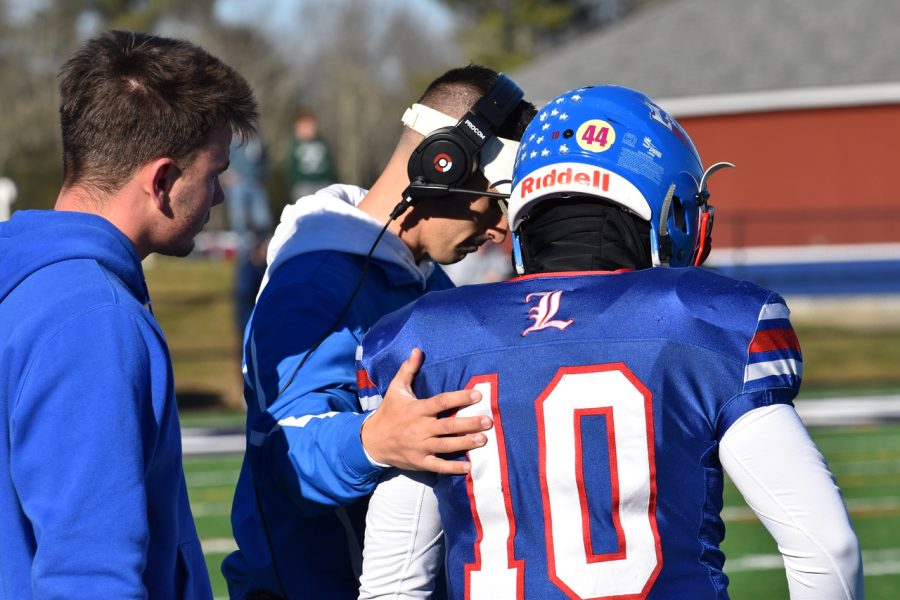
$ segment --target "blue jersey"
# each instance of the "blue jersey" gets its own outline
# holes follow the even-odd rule
[[[383,392],[412,347],[422,347],[426,359],[413,387],[419,398],[468,387],[480,390],[484,400],[458,414],[490,414],[495,422],[487,445],[467,454],[473,466],[470,476],[441,476],[436,491],[446,538],[448,583],[452,598],[563,598],[727,598],[727,578],[723,571],[722,473],[717,446],[728,427],[750,410],[775,403],[791,403],[800,386],[801,354],[783,299],[771,291],[697,268],[677,269],[655,268],[634,272],[543,275],[434,293],[382,319],[364,340],[363,361],[370,393]]]

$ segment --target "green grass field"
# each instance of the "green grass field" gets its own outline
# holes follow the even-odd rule
[[[821,429],[813,430],[813,436],[829,463],[843,492],[862,546],[866,576],[866,597],[870,600],[892,600],[900,595],[900,425],[884,425],[874,427]],[[724,549],[728,558],[726,570],[731,579],[730,593],[733,600],[775,600],[788,597],[784,571],[774,543],[730,482],[726,489],[724,515],[727,527]],[[219,570],[222,559],[234,547],[229,522],[230,503],[240,466],[240,456],[188,457],[185,462],[190,498],[200,536],[205,550],[216,597],[227,597],[227,592]]]

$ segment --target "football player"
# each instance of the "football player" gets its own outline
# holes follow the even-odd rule
[[[859,546],[837,485],[792,405],[801,383],[802,356],[785,301],[772,291],[699,268],[709,252],[713,214],[706,183],[719,164],[705,170],[690,137],[674,119],[644,94],[620,86],[595,86],[568,91],[546,105],[526,129],[519,149],[508,207],[518,279],[433,293],[382,319],[364,338],[361,367],[371,394],[381,393],[412,348],[421,348],[426,358],[413,387],[419,398],[464,387],[481,391],[482,401],[456,414],[492,416],[488,445],[468,452],[473,470],[465,476],[395,475],[382,482],[369,507],[361,597],[426,597],[440,558],[440,526],[444,531],[449,595],[457,599],[554,598],[728,598],[728,578],[724,571],[723,472],[727,472],[776,541],[784,559],[791,598],[862,598],[862,570]]]

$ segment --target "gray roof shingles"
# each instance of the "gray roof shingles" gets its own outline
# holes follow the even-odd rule
[[[608,83],[636,88],[653,97],[679,98],[703,95],[890,82],[900,82],[900,0],[671,0],[648,7],[609,27],[573,39],[558,48],[544,53],[529,65],[510,74],[532,100],[543,103],[561,93],[582,85]]]

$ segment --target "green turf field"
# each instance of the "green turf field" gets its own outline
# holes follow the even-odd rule
[[[843,492],[862,545],[866,576],[866,599],[871,600],[890,600],[900,597],[900,425],[882,425],[870,427],[818,429],[812,431],[813,436],[829,463]],[[726,489],[724,515],[727,526],[726,540],[723,546],[728,558],[725,569],[731,578],[730,594],[733,600],[775,600],[787,598],[787,587],[782,565],[773,541],[730,484]],[[222,558],[235,546],[230,533],[229,514],[231,499],[240,466],[240,456],[220,457],[187,457],[185,463],[190,497],[199,533],[205,550],[216,597],[226,598],[227,594],[219,569]]]

